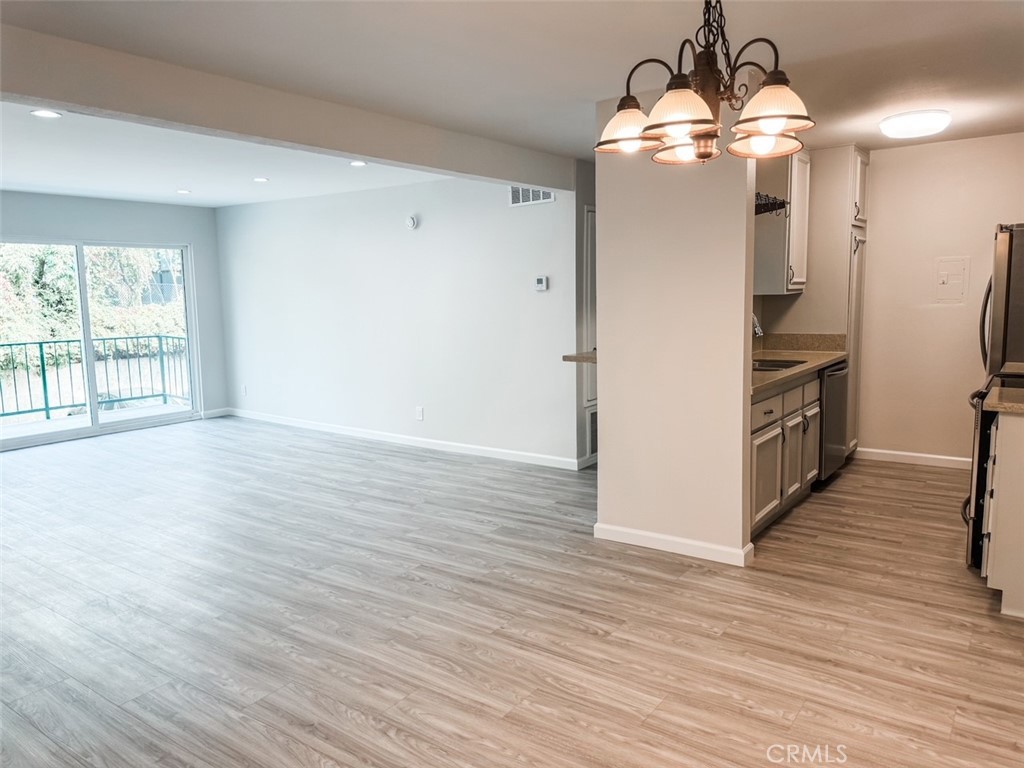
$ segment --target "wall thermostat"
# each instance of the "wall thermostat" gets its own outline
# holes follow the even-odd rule
[[[548,291],[548,276],[537,276],[535,279],[535,291]]]
[[[414,216],[409,216],[405,222],[406,227],[410,230],[416,229],[418,225],[418,219]]]

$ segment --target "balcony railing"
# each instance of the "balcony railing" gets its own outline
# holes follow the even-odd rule
[[[181,336],[144,335],[94,338],[93,345],[99,409],[106,410],[159,403],[187,406],[190,402],[187,339]],[[81,340],[55,340],[0,344],[0,417],[44,415],[47,420],[54,416],[87,412],[86,373]]]

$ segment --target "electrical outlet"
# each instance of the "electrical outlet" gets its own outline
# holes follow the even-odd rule
[[[421,406],[416,406],[415,411],[415,419],[418,421],[424,421],[424,408]]]

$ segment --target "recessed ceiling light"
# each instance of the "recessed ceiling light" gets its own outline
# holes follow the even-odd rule
[[[951,114],[945,110],[921,110],[902,113],[887,117],[878,124],[882,133],[891,138],[913,138],[934,135],[946,129],[951,124]]]
[[[181,195],[187,195],[191,193],[191,190],[185,189],[179,189],[178,188],[177,193]]]
[[[269,182],[270,179],[267,177],[255,177],[254,176],[253,181],[257,183],[265,183]]]
[[[62,117],[62,113],[48,109],[38,109],[30,111],[30,114],[37,117],[47,119],[54,119]]]
[[[349,163],[353,167],[363,167],[367,165],[368,164],[364,161],[360,160],[354,160]]]

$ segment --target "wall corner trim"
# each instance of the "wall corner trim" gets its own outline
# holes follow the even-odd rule
[[[235,408],[226,408],[225,413],[217,415],[228,415],[282,425],[325,432],[364,439],[496,459],[511,461],[560,469],[576,470],[578,463],[576,459],[452,442],[313,421]]]
[[[637,529],[600,523],[594,525],[595,538],[655,549],[696,558],[742,567],[748,565],[753,558],[754,546],[751,542],[740,548],[723,546],[718,544]]]
[[[872,461],[880,461],[907,464],[970,470],[971,466],[971,458],[939,455],[858,447],[852,457]]]

